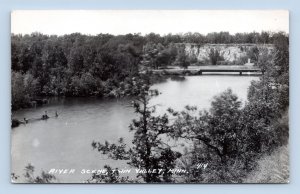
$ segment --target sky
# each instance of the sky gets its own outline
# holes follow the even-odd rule
[[[274,32],[283,31],[289,34],[289,12],[286,10],[85,10],[16,10],[11,13],[11,32],[15,34],[30,34],[34,32],[38,32],[51,35],[63,35],[78,32],[83,34],[94,35],[101,33],[107,33],[117,35],[131,33],[140,33],[143,35],[153,32],[163,35],[170,33],[174,34],[190,32],[197,32],[205,35],[210,32],[216,32],[225,31],[234,34],[240,32],[253,32],[270,31]]]

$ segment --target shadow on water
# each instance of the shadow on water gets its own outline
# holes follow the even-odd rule
[[[173,81],[184,81],[186,78],[183,76],[172,76],[169,78]]]

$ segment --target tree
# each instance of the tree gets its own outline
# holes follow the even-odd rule
[[[232,167],[234,162],[239,160],[238,158],[241,153],[239,151],[239,145],[242,139],[241,138],[239,128],[239,116],[241,113],[241,103],[238,99],[237,96],[232,93],[231,88],[219,95],[215,97],[211,104],[211,108],[209,112],[205,111],[200,113],[200,116],[197,116],[196,108],[187,106],[185,111],[179,112],[169,109],[169,112],[176,118],[173,127],[173,133],[169,134],[174,138],[181,138],[189,140],[193,142],[194,146],[189,157],[192,157],[191,166],[195,165],[200,162],[209,162],[209,166],[206,172],[202,172],[194,167],[195,173],[189,180],[192,182],[230,182],[241,181],[235,177],[237,177],[240,169],[236,166],[235,172],[227,172],[228,168]],[[238,162],[237,162],[236,165],[242,165]]]
[[[259,50],[257,46],[253,46],[255,47],[252,47],[248,50],[246,56],[247,54],[247,57],[251,59],[251,61],[255,63],[256,64],[257,64],[259,56],[260,51]]]
[[[40,175],[37,176],[34,174],[35,168],[32,164],[29,163],[25,168],[25,174],[23,175],[26,183],[56,183],[57,180],[55,176],[51,174],[47,173],[43,171],[42,171]],[[12,173],[11,176],[13,182],[18,182],[18,181],[20,178],[20,176],[15,174],[16,173]]]
[[[159,43],[157,44],[150,42],[146,44],[143,49],[143,53],[142,57],[143,59],[140,63],[146,67],[156,69],[161,65],[160,62],[162,62],[164,55],[163,57],[162,51],[164,50],[164,46],[163,45]],[[161,61],[158,61],[159,60]]]
[[[273,125],[274,121],[274,115],[269,104],[259,101],[252,102],[243,107],[237,97],[230,89],[215,97],[211,104],[210,112],[204,111],[197,115],[196,108],[187,106],[185,111],[177,112],[171,109],[168,110],[175,118],[172,133],[168,134],[174,138],[182,138],[191,141],[194,145],[192,149],[184,154],[181,159],[184,160],[184,165],[192,169],[193,173],[188,175],[182,175],[188,182],[218,182],[222,183],[235,182],[242,182],[249,172],[255,169],[257,159],[265,153],[269,153],[275,148],[283,144],[279,127]],[[195,167],[198,162],[209,162],[208,170],[204,171]]]
[[[224,60],[222,56],[220,54],[218,50],[216,49],[211,48],[209,55],[209,58],[212,65],[217,65],[218,62],[222,60]]]
[[[260,35],[260,43],[265,44],[269,43],[270,41],[270,33],[265,31],[262,31]]]
[[[134,181],[130,180],[129,177],[121,177],[119,172],[118,168],[114,169],[107,165],[105,165],[104,168],[106,172],[102,174],[100,173],[101,174],[94,173],[91,178],[86,181],[88,183],[134,183]]]
[[[253,131],[253,129],[257,130],[256,134],[260,133],[260,138],[259,142],[264,142],[259,147],[259,151],[266,152],[272,150],[279,146],[286,145],[288,142],[289,133],[288,120],[289,94],[289,81],[288,76],[289,72],[288,39],[285,34],[280,33],[273,36],[274,46],[275,48],[271,54],[265,50],[260,50],[258,65],[264,72],[259,81],[252,82],[248,92],[248,98],[249,104],[245,107],[245,111],[249,110],[245,117],[256,121],[256,126],[254,126],[249,130]],[[253,118],[248,116],[254,114]]]
[[[178,54],[176,59],[174,63],[174,65],[180,66],[181,67],[185,69],[187,69],[190,64],[189,60],[187,56],[184,52],[182,52]]]
[[[29,107],[32,99],[37,95],[39,91],[38,86],[38,80],[36,79],[28,72],[24,75],[18,72],[13,71],[11,75],[11,82],[12,92],[11,90],[12,98],[12,109],[15,110],[21,108]]]
[[[23,75],[21,73],[17,72],[12,72],[11,77],[11,87],[12,87],[11,91],[12,95],[12,108],[13,110],[19,108],[23,106],[24,101],[25,97],[24,99],[25,90],[23,86]]]
[[[275,79],[276,89],[278,93],[281,106],[280,108],[284,110],[289,106],[289,39],[287,35],[283,33],[279,33],[275,35],[274,34],[273,38],[275,49],[275,53],[276,51],[274,62],[275,68],[275,72],[274,72],[277,79]]]
[[[150,183],[159,182],[172,182],[172,172],[167,171],[175,166],[175,160],[181,156],[180,152],[173,151],[171,148],[163,139],[166,134],[170,132],[169,120],[166,114],[161,116],[153,116],[155,110],[155,106],[149,107],[149,101],[152,95],[157,95],[157,91],[150,89],[149,82],[144,80],[142,81],[134,80],[135,86],[132,91],[137,97],[133,104],[134,110],[141,117],[137,120],[133,120],[129,128],[130,130],[134,132],[134,138],[132,142],[132,147],[127,148],[122,138],[119,140],[118,144],[111,144],[107,142],[103,144],[99,142],[93,142],[92,147],[101,153],[107,155],[111,158],[117,160],[129,160],[128,164],[132,167],[147,171],[145,173],[139,172],[137,176],[142,178],[144,182]],[[162,169],[162,172],[151,173],[152,169]]]
[[[173,64],[174,65],[181,67],[185,69],[187,69],[190,64],[190,60],[186,53],[185,52],[185,47],[184,45],[180,45],[177,49],[177,55],[175,60]]]

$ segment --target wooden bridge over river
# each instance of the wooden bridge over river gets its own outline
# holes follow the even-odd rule
[[[242,75],[244,73],[259,73],[263,74],[264,72],[260,69],[200,69],[198,72],[199,75],[202,75],[204,73],[235,73],[235,72],[240,74],[238,75]]]
[[[259,74],[260,75],[264,74],[264,71],[257,67],[237,66],[229,66],[223,65],[221,66],[191,66],[187,69],[180,68],[178,67],[171,67],[163,69],[153,70],[151,70],[155,73],[159,73],[167,75],[202,75],[217,74],[219,75],[226,74],[235,75],[233,74],[242,75],[251,75],[255,74],[255,75]]]

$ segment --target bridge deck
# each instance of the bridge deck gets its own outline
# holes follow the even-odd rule
[[[262,70],[260,69],[200,69],[199,72],[262,72]]]
[[[243,75],[241,74],[246,73],[255,72],[264,74],[264,72],[260,69],[235,69],[229,68],[231,69],[200,69],[198,72],[199,75],[202,75],[203,72],[210,72],[212,73],[217,72],[219,73],[226,72],[230,73],[228,72],[236,72],[240,74],[238,75]]]
[[[186,69],[183,69],[179,67],[168,67],[167,69],[163,69],[153,70],[153,72],[160,73],[162,72],[166,74],[173,75],[184,75],[188,74],[193,75],[202,75],[202,73],[238,73],[241,75],[244,73],[259,73],[264,74],[264,73],[260,68],[254,67],[256,68],[251,67],[239,66],[224,66],[226,65],[218,66],[213,66],[209,65],[211,66],[190,66]]]

